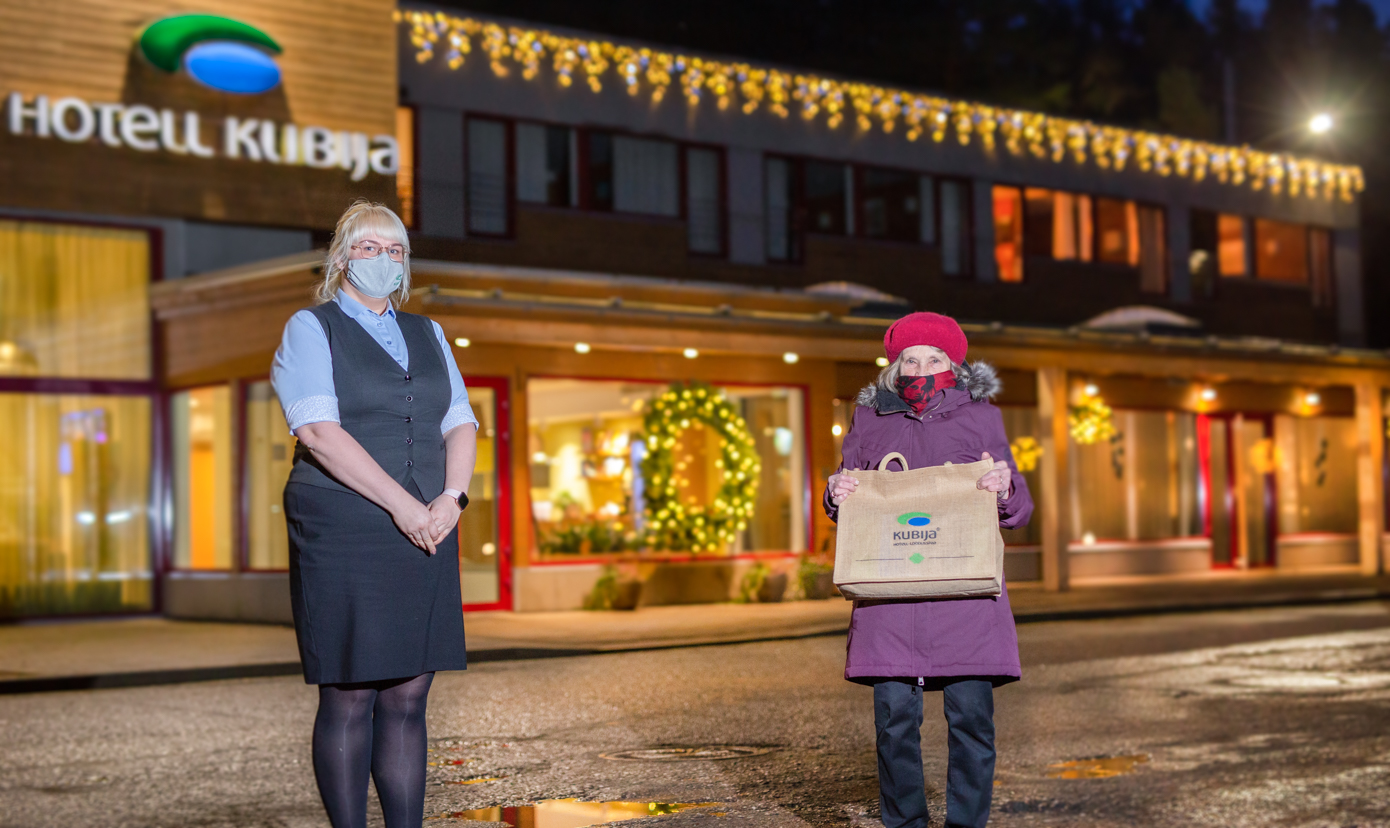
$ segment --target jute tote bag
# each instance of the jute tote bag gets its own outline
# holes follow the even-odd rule
[[[993,467],[990,461],[909,469],[903,456],[895,452],[882,459],[877,470],[851,471],[859,483],[857,490],[840,505],[833,582],[848,599],[923,599],[992,596],[1000,594],[1003,575],[1004,545],[998,526],[997,494],[976,488],[976,481]],[[888,463],[896,458],[905,471],[886,471]]]

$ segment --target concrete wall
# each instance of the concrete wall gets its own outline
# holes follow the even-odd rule
[[[1342,535],[1290,537],[1277,539],[1276,567],[1281,570],[1292,570],[1347,565],[1357,565],[1359,561],[1359,539],[1355,534]]]
[[[291,624],[292,619],[288,573],[207,573],[175,572],[164,575],[163,588],[164,613],[169,617],[191,620],[208,620]]]
[[[1188,540],[1145,543],[1100,543],[1088,546],[1073,544],[1069,550],[1069,563],[1071,578],[1076,581],[1092,578],[1106,578],[1147,575],[1192,574],[1209,571],[1211,567],[1211,545],[1205,538]]]
[[[639,606],[727,602],[739,597],[742,578],[758,563],[754,559],[726,558],[703,561],[670,563],[652,562],[624,564],[623,577],[635,577],[644,582]],[[515,611],[551,611],[579,609],[605,570],[602,563],[575,563],[520,567],[513,571],[513,602]],[[799,559],[795,556],[762,560],[773,573],[788,573],[788,600],[796,593],[795,574]]]

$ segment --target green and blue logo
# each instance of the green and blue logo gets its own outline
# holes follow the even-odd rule
[[[205,86],[228,93],[250,95],[268,92],[281,83],[281,71],[271,54],[280,54],[283,50],[269,35],[243,22],[220,16],[201,14],[185,14],[165,18],[148,26],[139,37],[139,49],[146,59],[157,68],[172,74],[182,65],[189,76]]]
[[[918,512],[912,512],[903,514],[897,517],[897,522],[901,525],[919,527],[928,526],[931,522],[931,515],[926,513]]]

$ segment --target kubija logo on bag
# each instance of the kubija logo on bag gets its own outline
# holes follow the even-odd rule
[[[892,539],[896,546],[934,545],[939,530],[926,528],[931,522],[931,515],[923,512],[910,512],[898,516],[896,520],[899,525],[915,528],[892,532]],[[906,559],[919,565],[925,558],[919,553],[914,553]]]

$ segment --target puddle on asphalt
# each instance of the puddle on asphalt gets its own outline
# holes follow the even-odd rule
[[[532,805],[513,807],[495,807],[445,813],[432,816],[426,820],[458,820],[509,824],[515,828],[580,828],[639,818],[669,815],[685,810],[714,807],[720,803],[675,803],[618,801],[596,802],[585,802],[572,799],[542,800]]]
[[[1049,778],[1064,779],[1088,779],[1107,778],[1132,773],[1137,765],[1147,763],[1150,758],[1147,754],[1134,755],[1092,758],[1068,761],[1049,765],[1046,775]]]

